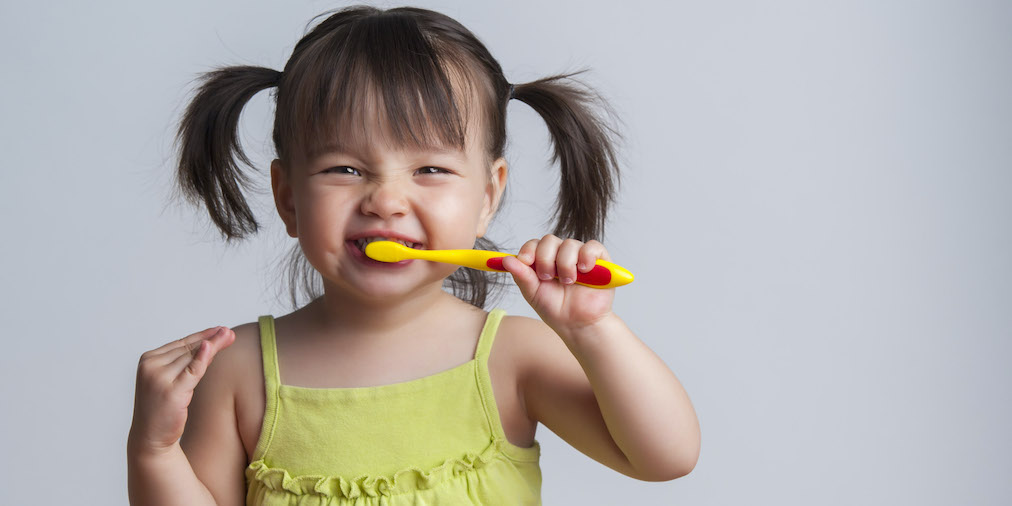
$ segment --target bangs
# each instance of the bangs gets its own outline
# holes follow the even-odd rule
[[[461,58],[424,36],[416,21],[407,15],[388,12],[384,14],[353,19],[317,38],[308,37],[302,58],[288,63],[278,95],[278,135],[286,137],[278,146],[291,146],[295,153],[278,153],[283,159],[292,156],[307,161],[324,152],[359,147],[376,140],[369,137],[379,131],[394,147],[433,150],[466,149],[470,111],[478,110],[473,104],[477,97],[474,76],[469,74],[467,65]]]

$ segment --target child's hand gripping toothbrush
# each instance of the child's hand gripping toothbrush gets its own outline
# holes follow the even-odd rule
[[[457,265],[480,270],[507,272],[502,263],[504,257],[516,255],[500,252],[468,249],[454,250],[421,250],[410,248],[394,241],[376,241],[365,246],[365,254],[372,259],[384,262],[395,262],[411,259],[417,259]],[[607,289],[625,285],[632,282],[635,277],[626,268],[599,258],[593,268],[587,272],[578,272],[574,283],[594,288]]]

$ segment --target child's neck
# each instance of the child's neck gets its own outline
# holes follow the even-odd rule
[[[339,335],[350,336],[375,336],[400,334],[404,329],[416,327],[422,322],[438,320],[440,313],[444,319],[446,311],[462,302],[451,295],[443,291],[440,284],[434,284],[397,299],[365,300],[354,297],[335,289],[325,289],[324,295],[310,303],[306,309],[310,310],[312,322],[325,334],[334,335],[339,330]]]

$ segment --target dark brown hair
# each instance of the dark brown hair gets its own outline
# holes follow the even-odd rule
[[[178,183],[183,196],[191,203],[206,206],[211,219],[229,242],[257,232],[259,226],[242,194],[256,182],[240,168],[237,160],[252,168],[252,164],[239,143],[238,126],[241,110],[254,94],[276,86],[273,138],[278,158],[288,167],[341,140],[342,125],[351,125],[364,113],[365,103],[376,107],[396,142],[415,147],[440,146],[464,149],[468,125],[481,125],[485,152],[490,161],[503,156],[506,140],[506,106],[511,97],[530,105],[546,121],[554,149],[552,161],[561,167],[559,195],[554,207],[555,235],[585,240],[601,238],[609,205],[614,201],[618,170],[613,140],[618,135],[597,111],[608,106],[594,91],[573,77],[581,72],[555,75],[526,83],[510,85],[497,61],[470,31],[444,14],[410,7],[383,10],[366,6],[355,6],[315,17],[329,15],[298,42],[283,72],[256,66],[228,66],[202,74],[199,85],[180,122],[176,140],[179,154]],[[454,295],[482,309],[495,287],[503,284],[504,275],[461,268],[446,280]],[[292,306],[298,307],[298,284],[310,301],[321,294],[319,279],[296,245],[288,261]],[[499,249],[489,241],[479,237],[474,247],[481,249]]]

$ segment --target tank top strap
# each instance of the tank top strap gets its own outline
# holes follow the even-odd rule
[[[251,459],[256,461],[264,456],[273,438],[279,409],[279,388],[280,382],[275,331],[273,315],[263,315],[258,318],[260,334],[260,344],[264,375],[264,381],[266,398],[262,432],[267,437],[261,437]]]
[[[489,312],[483,329],[480,335],[475,356],[476,362],[475,377],[488,429],[493,441],[506,442],[505,432],[501,424],[500,417],[494,395],[488,364],[489,356],[500,323],[505,313],[505,309],[497,308]]]
[[[505,314],[505,310],[500,308],[496,308],[489,312],[479,338],[476,349],[475,358],[481,365],[486,365],[488,360],[496,333],[501,320]]]

